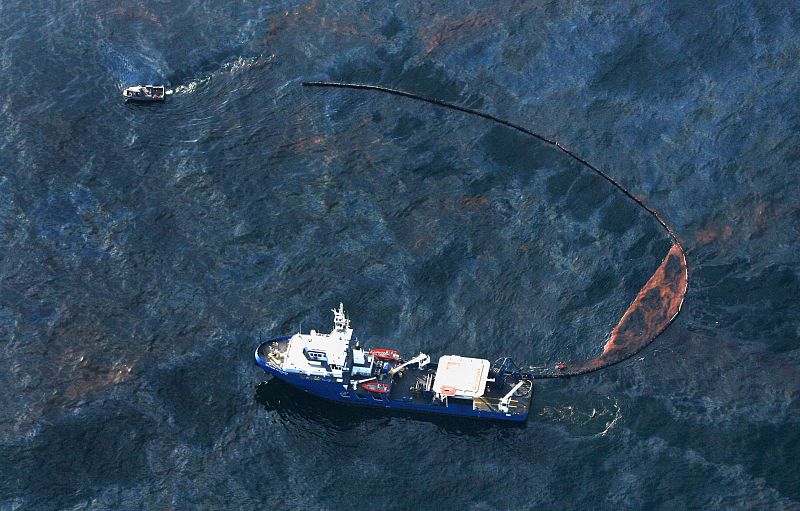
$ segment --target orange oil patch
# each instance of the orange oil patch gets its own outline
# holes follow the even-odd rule
[[[698,231],[695,236],[695,242],[699,244],[706,244],[721,240],[725,240],[731,236],[733,232],[731,226],[726,226],[721,229],[706,229]]]
[[[278,36],[279,33],[293,26],[296,26],[300,20],[309,18],[309,15],[316,14],[318,4],[318,0],[312,0],[311,2],[298,6],[292,10],[284,10],[282,13],[269,16],[264,19],[264,23],[268,24],[267,35],[259,40],[260,45],[265,45]]]
[[[126,363],[119,363],[108,369],[98,372],[93,372],[81,371],[80,376],[68,385],[63,392],[63,398],[68,401],[84,398],[89,394],[95,391],[101,390],[112,385],[116,385],[127,381],[132,375],[133,365]]]
[[[264,21],[268,24],[267,34],[259,40],[259,45],[265,45],[278,36],[279,32],[285,28],[286,24],[279,21],[273,18],[269,18]]]
[[[425,55],[429,54],[441,45],[451,39],[459,36],[476,29],[497,25],[497,20],[493,17],[479,13],[475,13],[462,18],[454,18],[447,16],[435,16],[432,24],[419,30],[418,37],[425,42]]]
[[[638,293],[612,332],[600,356],[585,362],[576,364],[568,364],[562,372],[566,374],[584,372],[617,363],[633,355],[652,342],[669,325],[679,312],[686,293],[688,281],[688,271],[684,252],[679,245],[674,245],[653,275]]]
[[[483,207],[487,206],[489,204],[489,200],[484,197],[477,196],[473,197],[466,197],[461,200],[459,205],[461,209],[467,209],[472,211],[477,212],[481,211]]]
[[[119,6],[121,7],[116,7],[104,14],[96,14],[94,18],[101,21],[105,18],[113,17],[133,21],[146,21],[161,26],[161,22],[154,12],[142,6],[137,6],[134,8],[128,8]]]

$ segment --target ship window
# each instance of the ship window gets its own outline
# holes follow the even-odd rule
[[[307,351],[306,354],[309,359],[316,360],[321,360],[325,358],[325,353],[321,352],[311,351]]]

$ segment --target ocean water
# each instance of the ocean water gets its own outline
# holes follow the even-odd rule
[[[366,2],[66,2],[46,4],[7,0],[0,7],[0,509],[472,509],[800,509],[800,228],[800,10],[795,2],[640,3],[530,2],[398,3]],[[490,122],[406,99],[361,91],[304,89],[302,80],[352,81],[394,87],[489,112],[555,139],[619,181],[659,212],[675,230],[688,254],[689,286],[681,315],[653,344],[625,362],[584,376],[538,382],[529,420],[519,427],[336,408],[267,379],[252,359],[259,338],[331,326],[329,309],[344,301],[361,343],[433,355],[509,356],[533,368],[597,356],[615,324],[670,249],[670,240],[654,220],[604,181],[549,146]],[[121,87],[149,81],[166,83],[173,92],[163,105],[123,104]]]

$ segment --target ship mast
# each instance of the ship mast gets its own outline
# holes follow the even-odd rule
[[[350,341],[353,332],[350,326],[350,321],[346,316],[343,305],[344,304],[340,302],[339,308],[330,310],[334,313],[334,329],[331,333],[331,337],[338,333],[339,337],[344,339]]]
[[[346,318],[345,311],[344,313],[343,303],[340,302],[339,309],[331,309],[334,314],[334,325],[336,331],[344,331],[349,328],[350,324],[350,320]]]

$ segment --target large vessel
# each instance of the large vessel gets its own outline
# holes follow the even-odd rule
[[[353,330],[341,304],[334,311],[334,329],[329,333],[299,333],[262,342],[256,349],[255,358],[258,365],[276,377],[310,394],[332,401],[345,404],[449,415],[515,421],[523,421],[527,418],[533,393],[532,377],[518,369],[509,357],[501,358],[492,364],[489,360],[444,354],[435,364],[424,352],[406,360],[395,349],[383,348],[367,349],[352,340]]]

